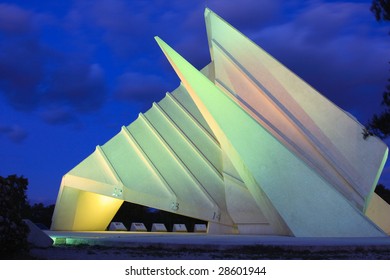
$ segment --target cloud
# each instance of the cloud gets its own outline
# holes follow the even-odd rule
[[[97,64],[90,64],[71,61],[67,62],[64,62],[53,71],[47,88],[45,91],[45,101],[51,104],[58,104],[70,106],[79,112],[85,113],[97,110],[103,105],[106,95],[105,79],[103,69]]]
[[[76,49],[69,41],[62,45],[58,45],[58,41],[62,42],[67,35],[66,30],[59,25],[54,26],[56,34],[46,34],[47,30],[57,24],[53,16],[40,14],[20,8],[14,5],[0,4],[0,54],[0,92],[12,108],[21,111],[32,112],[46,108],[67,106],[70,111],[78,113],[88,113],[98,110],[103,106],[107,93],[105,74],[100,64],[92,62],[93,58],[91,53],[85,52],[85,49]],[[56,123],[53,119],[44,115],[43,120]]]
[[[13,5],[5,4],[0,4],[0,31],[5,32],[9,34],[16,34],[29,32],[31,30],[32,22],[32,13]]]
[[[370,13],[367,5],[365,4],[349,2],[332,2],[328,3],[319,1],[310,4],[298,17],[294,23],[296,30],[300,30],[306,36],[305,40],[317,43],[325,42],[337,36],[342,36],[352,32],[353,33],[359,32],[358,28],[362,19],[369,17]]]
[[[369,5],[348,1],[329,2],[321,1],[240,0],[224,1],[216,0],[202,1],[160,0],[144,1],[104,0],[79,0],[65,6],[70,10],[62,11],[62,15],[44,14],[9,4],[0,4],[0,92],[14,109],[29,112],[38,112],[44,121],[53,124],[63,124],[77,120],[81,114],[89,114],[101,109],[111,93],[116,99],[147,104],[160,99],[166,90],[172,90],[170,76],[171,70],[153,38],[154,34],[159,35],[187,59],[198,68],[204,67],[210,60],[205,29],[202,16],[205,4],[260,45],[340,106],[363,111],[367,115],[371,109],[362,109],[361,101],[377,100],[380,104],[381,81],[386,82],[388,50],[389,46],[367,22],[375,22],[369,10]]]
[[[234,26],[240,30],[253,29],[257,29],[272,21],[275,21],[275,18],[279,17],[283,5],[287,5],[283,1],[277,0],[270,1],[268,0],[238,0],[228,1],[212,0],[207,2],[207,5],[214,11],[221,16],[226,19]]]
[[[20,143],[24,141],[27,138],[28,134],[25,130],[18,125],[4,125],[0,124],[0,136],[2,136],[2,135],[6,137],[11,141],[15,143]]]
[[[0,91],[5,95],[11,106],[19,110],[28,110],[37,106],[38,104],[38,95],[37,88],[44,77],[43,68],[44,50],[34,38],[24,38],[10,39],[0,41]]]
[[[322,1],[292,1],[287,3],[280,1],[258,1],[252,0],[228,1],[208,0],[207,5],[234,26],[271,52],[274,56],[338,105],[354,114],[364,122],[379,106],[382,90],[381,83],[385,84],[387,71],[386,57],[390,46],[387,42],[383,42],[383,36],[376,37],[377,31],[370,24],[375,21],[370,13],[368,5],[349,1],[328,2]],[[101,17],[98,25],[113,36],[111,43],[119,45],[126,37],[138,40],[139,33],[131,27],[137,22],[145,36],[154,28],[158,34],[187,59],[198,68],[205,66],[210,60],[202,18],[204,3],[176,1],[166,6],[165,10],[152,19],[155,12],[142,6],[137,10],[133,5],[124,5],[123,1],[117,0],[113,9]],[[115,94],[119,98],[127,100],[148,100],[155,97],[150,93],[162,89],[162,82],[155,78],[144,75],[135,77],[134,73],[120,77]],[[112,23],[113,10],[118,11],[119,19],[124,10],[133,19]],[[158,27],[141,23],[147,21],[153,24],[153,20],[158,23]],[[149,48],[149,42],[143,39],[142,47]],[[142,89],[143,85],[135,81],[143,80],[148,88]],[[137,17],[131,16],[134,11],[138,11]],[[98,9],[104,13],[103,4]],[[153,3],[164,3],[167,1],[155,1]],[[150,78],[152,82],[148,84],[146,78]],[[164,29],[168,30],[172,35],[165,33]],[[147,48],[142,52],[150,52]],[[108,1],[98,1],[104,4]],[[126,44],[121,44],[126,48]]]
[[[114,92],[114,96],[119,99],[128,101],[133,102],[137,102],[150,104],[152,102],[158,100],[163,96],[166,91],[166,85],[161,77],[155,75],[138,73],[134,72],[127,72],[119,77],[117,81],[117,87]]]
[[[78,1],[69,13],[67,19],[67,25],[78,32],[92,32],[98,34],[102,39],[101,43],[105,44],[117,55],[124,57],[132,56],[134,52],[141,52],[145,49],[140,46],[139,39],[152,32],[152,28],[154,20],[151,13],[152,10],[146,2],[115,0],[87,0],[83,1]],[[150,42],[154,39],[150,34]]]
[[[258,31],[255,35],[255,41],[318,90],[338,105],[354,114],[360,121],[364,122],[378,109],[388,72],[388,51],[390,47],[390,42],[383,40],[383,34],[377,37],[376,27],[371,25],[371,21],[375,23],[368,6],[360,3],[342,2],[334,2],[326,3],[322,1],[314,1],[304,7],[291,20],[278,25],[270,26]]]
[[[169,21],[172,23],[166,27],[169,30],[175,30],[175,32],[170,32],[174,37],[170,38],[169,34],[164,34],[163,29],[161,37],[165,40],[196,67],[199,69],[207,65],[210,61],[210,57],[203,15],[205,7],[207,6],[239,30],[247,34],[253,30],[258,30],[265,27],[281,15],[282,1],[278,0],[268,1],[270,0],[240,0],[222,1],[218,0],[202,1],[178,1],[173,1],[176,5],[180,4],[178,11],[165,14],[166,17],[170,16]],[[162,17],[160,20],[164,22]]]
[[[75,123],[77,120],[74,114],[68,109],[70,108],[62,107],[55,107],[47,109],[41,113],[41,116],[44,121],[49,124],[55,125],[62,124]]]
[[[174,46],[188,47],[192,50],[192,43],[200,38],[205,42],[206,35],[202,16],[205,5],[205,1],[155,0],[146,2],[140,1],[108,0],[86,0],[78,2],[69,13],[67,18],[69,27],[79,31],[87,26],[89,31],[99,35],[102,39],[101,43],[106,44],[115,55],[126,59],[156,53],[157,48],[153,36],[158,35]],[[279,1],[253,0],[244,0],[244,5],[238,1],[227,1],[220,5],[220,1],[209,1],[211,5],[216,6],[218,10],[234,19],[247,26],[267,21],[275,15]],[[247,5],[256,5],[253,9]]]

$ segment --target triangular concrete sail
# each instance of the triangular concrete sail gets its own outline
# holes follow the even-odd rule
[[[52,230],[104,230],[123,201],[127,201],[208,221],[208,233],[268,234],[302,236],[382,236],[386,234],[363,214],[364,209],[374,222],[387,231],[390,222],[384,221],[382,212],[390,213],[390,208],[372,193],[387,157],[387,147],[376,137],[362,138],[363,127],[343,111],[322,96],[269,55],[207,8],[205,15],[212,62],[200,71],[196,69],[159,38],[155,38],[182,81],[180,86],[127,126],[122,127],[120,132],[63,177],[53,217]]]
[[[362,138],[364,127],[354,119],[324,97],[242,34],[232,27],[207,8],[205,12],[206,24],[211,54],[215,68],[215,83],[226,93],[231,95],[238,103],[273,135],[320,174],[360,208],[364,208],[366,199],[376,185],[387,157],[387,146],[376,137]]]
[[[254,197],[263,196],[263,191],[295,236],[384,236],[382,232],[328,183],[311,168],[282,144],[227,95],[159,38],[155,38],[181,80],[219,140],[222,148],[226,152],[233,163]],[[249,182],[253,178],[256,182]]]

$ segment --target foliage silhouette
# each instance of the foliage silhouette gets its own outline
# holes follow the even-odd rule
[[[23,209],[27,207],[26,193],[28,182],[25,178],[14,175],[10,175],[7,178],[0,176],[0,259],[16,259],[25,258],[28,254],[29,248],[27,239],[29,230],[27,225],[22,220]]]
[[[374,115],[369,122],[367,126],[369,133],[364,135],[366,137],[372,134],[374,134],[383,139],[384,139],[390,136],[390,79],[388,79],[388,83],[383,94],[382,106],[386,106],[385,107],[384,111],[379,114],[374,114]],[[377,21],[390,21],[390,0],[373,0],[370,10],[373,12],[375,17]]]

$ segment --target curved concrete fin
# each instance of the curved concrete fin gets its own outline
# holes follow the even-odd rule
[[[107,165],[107,163],[100,153],[98,148],[93,153],[86,158],[75,167],[66,174],[87,179],[105,184],[114,185],[118,184],[118,180],[115,176]]]
[[[256,121],[249,114],[169,46],[156,36],[156,40],[179,77],[214,132],[219,141],[254,197],[259,193],[263,191],[295,236],[384,236],[383,232],[370,221],[326,181],[304,162],[282,144]],[[248,184],[251,177],[255,180],[254,184]],[[249,185],[261,187],[257,189]]]
[[[221,162],[221,150],[219,144],[213,135],[209,132],[210,128],[205,128],[205,124],[200,123],[188,109],[187,102],[185,107],[178,99],[171,94],[167,94],[166,98],[165,98],[158,103],[168,118],[172,120],[178,128],[196,147],[202,155],[204,155],[213,167],[219,174],[222,169]],[[183,91],[180,96],[184,95]],[[184,94],[188,96],[188,93]],[[192,101],[193,100],[188,97]]]
[[[166,183],[159,173],[155,170],[142,149],[137,143],[132,134],[130,128],[122,127],[121,131],[101,147],[107,158],[124,187],[123,190],[123,197],[134,203],[143,204],[141,201],[152,199],[152,201],[165,200],[163,199],[171,200],[175,195],[175,194]]]
[[[208,135],[215,141],[218,146],[219,144],[215,136],[205,120],[202,115],[199,111],[192,99],[186,90],[181,84],[179,87],[172,92],[173,93],[167,96],[178,106],[183,108],[186,113],[186,115],[190,116],[195,123],[199,125],[201,129],[205,131],[207,135]]]

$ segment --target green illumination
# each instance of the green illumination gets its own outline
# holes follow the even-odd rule
[[[67,244],[67,238],[63,237],[52,237],[52,238],[54,242],[54,244],[53,242],[54,246],[68,245]]]

